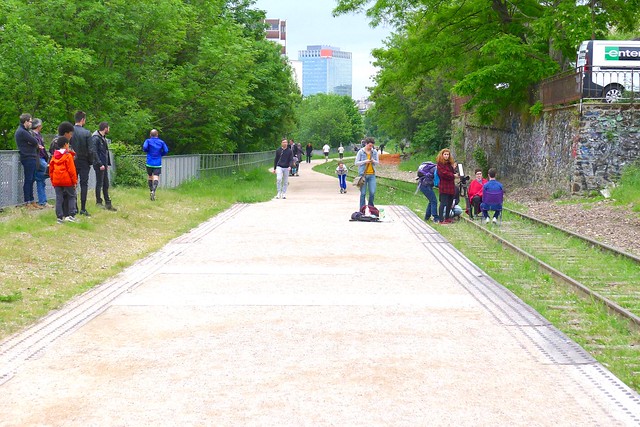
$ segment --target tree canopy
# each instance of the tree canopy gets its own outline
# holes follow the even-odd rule
[[[300,126],[295,134],[296,141],[305,144],[310,143],[317,148],[327,144],[332,147],[338,147],[341,143],[345,146],[360,142],[363,137],[364,128],[362,118],[354,101],[350,97],[334,94],[318,94],[304,98],[298,107],[297,114]]]
[[[430,100],[449,93],[468,97],[467,107],[472,108],[482,123],[491,122],[503,109],[528,104],[532,87],[543,79],[572,66],[579,43],[592,38],[606,38],[610,31],[637,31],[640,14],[640,0],[445,0],[339,0],[333,14],[365,12],[374,26],[384,23],[393,26],[395,32],[386,42],[386,46],[373,52],[380,70],[373,93],[381,120],[389,124],[384,128],[389,134],[399,133],[401,125],[411,137],[425,132],[439,138],[444,136],[441,125],[446,119],[444,111],[431,105],[420,111]]]
[[[0,128],[13,133],[21,112],[28,112],[45,121],[45,132],[54,133],[59,122],[72,119],[75,110],[85,110],[89,127],[95,128],[100,121],[109,121],[113,138],[136,144],[147,136],[150,128],[157,128],[174,153],[205,152],[224,152],[272,148],[273,142],[294,127],[294,109],[300,97],[289,66],[279,53],[279,46],[265,39],[264,12],[252,9],[253,0],[113,0],[106,2],[91,0],[41,0],[37,2],[22,0],[0,0]]]

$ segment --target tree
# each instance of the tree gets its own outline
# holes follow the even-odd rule
[[[341,144],[350,145],[363,138],[363,123],[355,103],[350,97],[333,94],[316,94],[303,99],[297,111],[297,115],[299,120],[298,129],[295,135],[295,139],[305,144],[310,142],[317,147],[328,144],[332,147],[337,147]]]
[[[376,57],[383,62],[390,62],[396,70],[401,68],[400,62],[404,63],[409,75],[403,75],[404,79],[434,74],[453,83],[453,90],[456,94],[469,97],[468,107],[474,109],[482,123],[490,122],[502,109],[528,104],[532,86],[561,69],[574,59],[577,45],[593,35],[604,36],[612,26],[620,30],[637,28],[640,0],[596,0],[576,4],[575,0],[559,0],[552,2],[533,0],[456,0],[450,1],[428,0],[340,0],[333,13],[338,14],[364,10],[375,26],[385,20],[395,26],[397,32],[388,51],[379,51]],[[393,73],[386,73],[384,78],[393,79]],[[378,99],[384,93],[379,90]],[[394,94],[400,89],[394,87]]]
[[[99,2],[92,0],[43,0],[36,2],[21,0],[0,0],[0,85],[0,129],[15,129],[20,112],[29,112],[44,119],[46,132],[53,132],[60,121],[70,120],[77,109],[88,113],[87,127],[91,129],[104,119],[110,123],[113,138],[134,145],[145,138],[151,128],[158,128],[174,153],[207,152],[229,152],[239,149],[260,149],[294,125],[294,108],[298,97],[289,68],[264,37],[264,12],[250,9],[252,0],[156,0]]]

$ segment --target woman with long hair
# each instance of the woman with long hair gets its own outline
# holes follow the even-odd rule
[[[454,168],[455,164],[453,157],[449,149],[445,148],[440,151],[436,157],[437,169],[439,180],[439,202],[440,200],[439,212],[440,224],[448,224],[452,222],[452,220],[449,216],[452,208],[455,194],[455,181],[456,173]]]

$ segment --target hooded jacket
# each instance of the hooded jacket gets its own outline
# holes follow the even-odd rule
[[[69,151],[63,148],[55,151],[49,165],[49,174],[51,182],[54,187],[72,187],[77,185],[78,176],[76,170],[74,162],[73,154]]]

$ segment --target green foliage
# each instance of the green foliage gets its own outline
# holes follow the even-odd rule
[[[592,34],[603,39],[612,27],[621,32],[638,30],[637,23],[640,17],[640,1],[604,0],[577,3],[573,0],[560,0],[553,2],[542,2],[535,0],[519,0],[515,2],[474,0],[464,1],[416,0],[339,0],[333,14],[365,12],[374,26],[384,22],[393,26],[397,32],[386,41],[386,48],[375,50],[376,63],[380,68],[373,93],[377,106],[384,110],[380,126],[389,132],[394,128],[405,135],[390,133],[389,137],[411,139],[422,126],[441,117],[443,112],[418,113],[416,107],[429,104],[427,100],[438,86],[432,82],[439,82],[447,95],[452,86],[455,94],[469,97],[467,107],[477,115],[481,124],[491,123],[505,108],[527,106],[531,101],[531,91],[536,83],[560,70],[570,69],[580,41],[591,39]],[[446,101],[440,105],[448,106]]]
[[[311,142],[316,149],[326,144],[332,147],[338,147],[341,143],[346,147],[360,141],[364,135],[364,128],[362,118],[355,103],[350,97],[333,94],[316,94],[303,99],[297,110],[297,115],[299,122],[297,131],[295,135],[295,140],[304,144]]]
[[[542,114],[543,110],[543,105],[541,101],[536,101],[536,103],[530,107],[529,112],[531,115],[535,116],[539,116]]]
[[[54,133],[60,121],[71,120],[75,110],[87,111],[87,127],[92,130],[102,120],[110,122],[112,138],[137,146],[153,127],[159,130],[173,153],[222,152],[262,148],[276,137],[292,129],[294,122],[294,107],[299,97],[290,70],[278,53],[276,46],[264,39],[264,12],[250,9],[252,2],[247,0],[165,0],[128,2],[121,0],[98,2],[90,0],[44,0],[36,2],[4,0],[0,5],[0,120],[0,130],[5,130],[5,146],[10,140],[19,115],[28,112],[44,120],[44,133]]]
[[[627,205],[635,212],[640,212],[640,162],[636,162],[635,164],[629,165],[624,168],[618,184],[612,191],[612,197],[620,204]]]
[[[484,176],[488,176],[489,162],[486,153],[480,146],[476,146],[472,154],[472,156],[478,167],[482,169]]]

